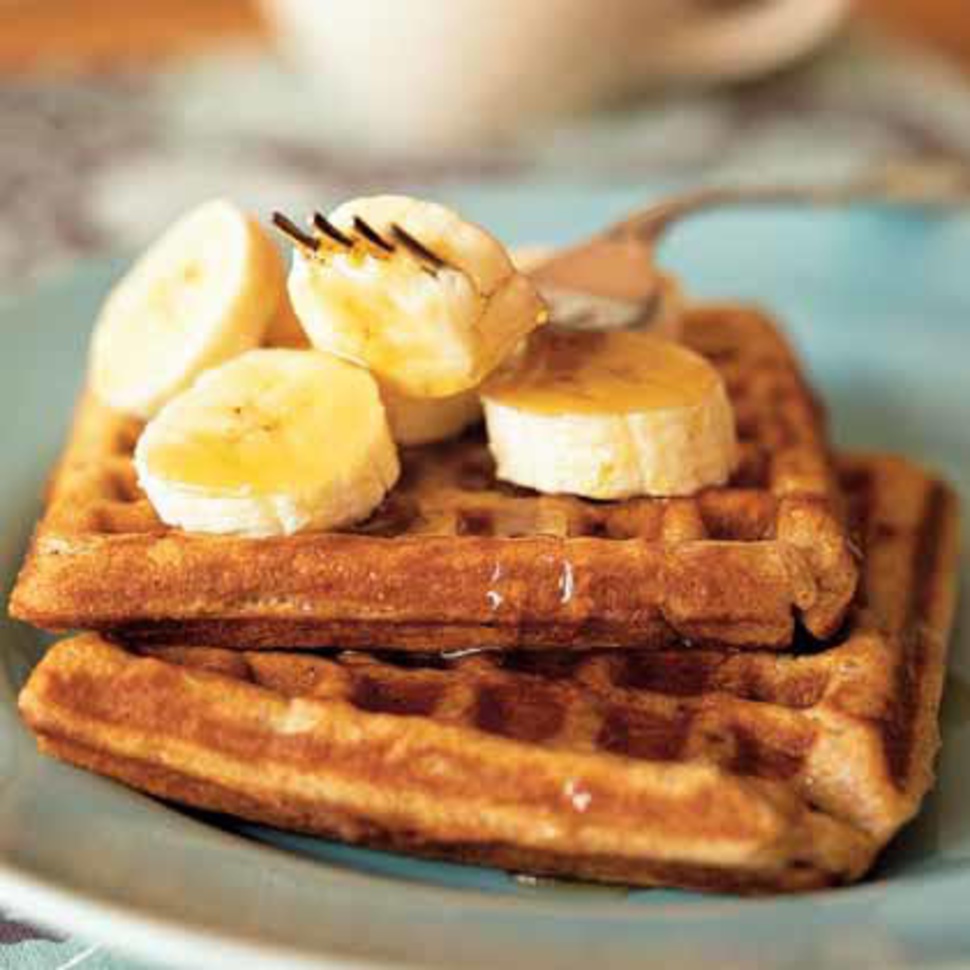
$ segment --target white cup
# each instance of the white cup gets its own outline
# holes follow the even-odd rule
[[[319,121],[345,144],[398,154],[471,150],[483,143],[504,139],[539,119],[583,108],[602,98],[658,81],[737,78],[772,69],[805,52],[839,26],[850,0],[736,0],[715,5],[694,0],[262,0],[284,46],[317,83],[325,98],[326,114]]]

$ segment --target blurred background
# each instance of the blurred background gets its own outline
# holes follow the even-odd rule
[[[591,185],[665,187],[700,181],[753,181],[789,178],[834,179],[877,161],[916,158],[970,161],[970,4],[965,0],[486,0],[0,0],[0,286],[14,288],[81,255],[137,248],[188,205],[214,195],[230,196],[265,216],[273,207],[298,213],[367,191],[411,188],[448,197],[452,186],[473,183],[522,189],[560,179]]]

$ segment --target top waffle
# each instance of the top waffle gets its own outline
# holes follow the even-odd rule
[[[478,437],[405,452],[403,479],[372,518],[351,530],[261,540],[188,534],[161,524],[137,484],[131,457],[141,426],[85,396],[10,607],[15,616],[49,629],[90,628],[142,642],[209,643],[241,648],[286,644],[298,648],[334,645],[406,649],[673,646],[707,643],[776,650],[790,645],[799,620],[814,637],[828,637],[839,627],[856,586],[857,563],[843,520],[820,411],[786,342],[764,314],[736,306],[704,306],[687,311],[682,340],[713,361],[725,378],[738,423],[742,462],[727,487],[708,489],[690,498],[599,503],[568,496],[542,495],[496,482],[486,447]]]

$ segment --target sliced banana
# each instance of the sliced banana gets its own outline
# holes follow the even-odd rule
[[[386,385],[381,392],[393,437],[398,444],[405,446],[429,444],[456,436],[482,419],[482,405],[476,389],[444,398],[416,398],[403,395]]]
[[[318,217],[314,236],[297,247],[288,284],[291,301],[313,345],[366,366],[386,384],[411,397],[450,397],[478,385],[525,335],[545,321],[546,310],[533,283],[515,269],[505,249],[494,237],[441,205],[401,196],[379,196],[354,200],[337,208],[328,220]]]
[[[737,448],[733,414],[720,376],[704,357],[658,336],[639,332],[583,332],[548,328],[532,337],[524,354],[485,383],[483,395],[489,440],[500,478],[547,493],[565,492],[596,499],[619,499],[642,495],[667,496],[685,495],[727,481],[736,461]]]
[[[112,291],[102,309],[92,340],[90,369],[93,390],[108,406],[137,417],[148,418],[204,371],[258,344],[285,291],[285,272],[274,244],[254,220],[228,201],[209,201],[180,218],[147,250]]]
[[[146,426],[134,453],[139,482],[163,522],[194,532],[229,533],[255,537],[290,534],[307,529],[340,528],[365,518],[380,502],[399,476],[399,463],[375,380],[365,371],[336,357],[312,351],[258,348],[202,375],[190,389],[174,399]]]

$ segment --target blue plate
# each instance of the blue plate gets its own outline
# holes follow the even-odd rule
[[[970,952],[970,774],[960,768],[970,760],[970,629],[965,605],[954,640],[943,717],[944,745],[938,788],[865,884],[801,897],[749,901],[675,893],[525,884],[497,871],[419,861],[240,824],[235,826],[176,811],[107,781],[39,757],[17,718],[14,697],[43,644],[39,634],[5,620],[0,625],[0,896],[34,916],[141,955],[191,967],[270,968],[282,965],[349,967],[584,967],[740,965],[755,959],[763,966],[925,966],[955,962]],[[757,299],[776,309],[789,324],[831,409],[840,446],[903,450],[943,471],[965,496],[970,492],[970,220],[866,207],[849,212],[741,211],[699,217],[677,231],[661,255],[697,295]],[[124,264],[113,261],[87,265],[22,297],[0,298],[0,456],[0,579],[9,589],[35,515],[44,476],[57,453],[81,376],[89,328],[103,295]],[[644,199],[631,192],[524,186],[490,190],[456,186],[448,199],[514,242],[567,242]]]

